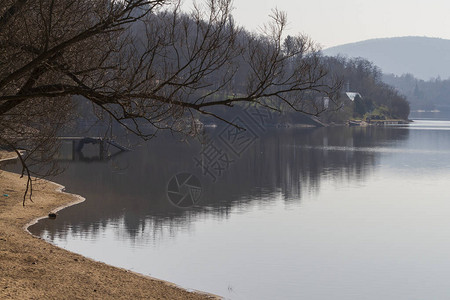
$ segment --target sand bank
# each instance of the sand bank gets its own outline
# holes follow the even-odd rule
[[[19,175],[0,170],[0,299],[213,299],[213,296],[195,292],[190,292],[166,282],[100,263],[49,244],[43,240],[29,234],[26,229],[30,223],[60,208],[82,201],[81,197],[61,192],[61,186],[50,182],[43,181],[34,186],[33,197],[34,202],[27,202],[26,206],[22,207],[22,199],[25,188],[26,180],[20,179]],[[5,158],[5,154],[0,154],[0,158]]]

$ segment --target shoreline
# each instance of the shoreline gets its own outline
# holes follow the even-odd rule
[[[56,183],[42,179],[34,186],[33,195],[33,202],[27,201],[25,208],[21,205],[26,179],[20,179],[18,174],[0,170],[0,241],[0,299],[39,299],[43,298],[76,299],[96,298],[103,299],[223,299],[219,296],[194,290],[187,290],[173,283],[121,268],[108,265],[58,247],[30,233],[28,227],[45,218],[51,212],[56,212],[68,207],[85,201],[84,197],[64,191],[65,187]],[[17,158],[14,153],[14,157],[0,158],[0,162]]]
[[[53,209],[48,212],[57,214],[56,213],[66,208],[82,203],[82,202],[86,201],[86,198],[85,198],[80,195],[72,193],[69,193],[64,191],[66,187],[58,183],[43,179],[38,179],[49,184],[56,186],[55,191],[56,192],[66,196],[75,198],[75,200],[66,204],[60,206]],[[41,216],[31,220],[26,224],[25,224],[23,228],[26,232],[34,237],[41,239],[41,238],[32,234],[28,229],[31,226],[36,224],[41,220],[49,217],[47,216]]]

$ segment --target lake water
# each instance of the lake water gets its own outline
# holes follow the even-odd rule
[[[56,220],[44,220],[29,228],[31,232],[58,246],[100,261],[173,282],[182,287],[214,293],[229,299],[448,299],[450,267],[450,123],[447,119],[421,114],[410,126],[358,128],[354,127],[287,129],[263,129],[255,126],[244,135],[233,134],[230,129],[209,129],[203,144],[194,140],[182,143],[161,136],[132,151],[113,156],[106,160],[85,159],[68,163],[68,169],[55,180],[67,186],[68,191],[83,195],[88,201],[61,211]]]

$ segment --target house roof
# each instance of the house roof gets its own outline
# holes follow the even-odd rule
[[[347,92],[345,93],[350,100],[353,101],[355,100],[356,96],[359,96],[361,99],[362,97],[359,93],[355,92]]]

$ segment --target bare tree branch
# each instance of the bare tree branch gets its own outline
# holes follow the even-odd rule
[[[189,14],[180,10],[180,1],[158,0],[130,0],[124,1],[98,0],[7,0],[0,3],[0,137],[16,147],[25,143],[30,150],[52,143],[47,138],[58,133],[43,120],[55,120],[64,125],[71,114],[71,96],[81,96],[92,104],[95,110],[99,110],[135,134],[144,138],[152,138],[158,130],[191,131],[189,123],[202,115],[230,124],[228,117],[217,112],[214,108],[253,104],[276,110],[287,108],[316,116],[325,109],[319,104],[325,96],[334,101],[340,83],[332,80],[322,62],[319,50],[309,38],[301,35],[284,39],[287,18],[285,13],[274,9],[269,23],[258,33],[250,33],[235,25],[232,14],[231,0],[206,0],[203,5],[196,5]],[[38,161],[37,152],[29,151],[23,162]],[[34,132],[34,138],[26,139],[30,131]]]

